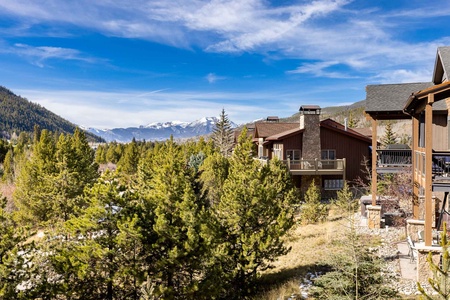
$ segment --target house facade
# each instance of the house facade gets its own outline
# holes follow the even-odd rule
[[[299,122],[282,123],[272,116],[267,122],[254,123],[253,140],[258,149],[258,157],[263,160],[276,158],[286,163],[296,186],[304,190],[308,188],[312,180],[322,188],[322,197],[327,198],[335,197],[336,191],[342,188],[345,181],[352,182],[358,178],[365,178],[362,162],[370,158],[370,151],[371,139],[345,126],[330,119],[320,120],[321,108],[314,105],[307,105],[300,107]]]
[[[432,80],[430,82],[387,85],[372,85],[366,87],[366,113],[371,120],[373,133],[372,142],[376,141],[377,126],[380,120],[393,119],[410,119],[412,124],[412,141],[410,153],[410,160],[413,196],[411,205],[413,213],[412,219],[408,221],[408,235],[415,239],[419,231],[424,231],[424,242],[416,245],[419,252],[417,271],[418,280],[422,280],[428,277],[425,258],[431,250],[434,260],[439,260],[440,248],[437,244],[437,236],[442,227],[442,222],[448,215],[448,197],[450,190],[450,120],[449,116],[450,102],[450,83],[449,79],[450,65],[450,47],[439,47],[437,51]],[[380,161],[383,154],[374,151],[372,158],[372,212],[368,212],[373,215],[371,226],[377,228],[379,215],[377,215],[378,208],[376,204],[377,194],[377,178],[384,169],[376,163]]]

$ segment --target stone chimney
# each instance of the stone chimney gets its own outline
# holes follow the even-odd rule
[[[316,105],[305,105],[300,107],[299,111],[300,113],[300,129],[304,129],[303,135],[302,156],[303,159],[321,159],[320,131],[320,118],[321,108]]]

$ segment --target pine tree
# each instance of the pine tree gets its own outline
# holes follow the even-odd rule
[[[13,181],[15,176],[14,171],[14,166],[13,151],[11,148],[6,154],[3,164],[3,181],[7,182],[9,183]]]
[[[328,209],[327,205],[321,202],[321,196],[320,191],[318,185],[317,187],[314,180],[313,180],[307,190],[304,198],[304,204],[301,205],[301,219],[304,224],[312,223],[316,223],[325,220],[328,215]]]
[[[253,284],[258,276],[258,271],[266,269],[277,256],[284,254],[288,251],[282,243],[281,238],[293,224],[293,215],[294,189],[285,166],[280,162],[275,160],[273,164],[263,167],[253,159],[253,145],[251,140],[247,135],[247,130],[245,127],[241,134],[237,145],[231,158],[229,174],[224,183],[222,196],[214,212],[214,216],[220,225],[222,243],[216,249],[221,252],[217,255],[226,261],[222,263],[225,267],[224,272],[227,277],[224,281],[229,284],[228,297],[240,298],[245,297],[252,292]]]
[[[228,157],[231,153],[233,145],[234,139],[234,134],[231,125],[231,123],[223,108],[222,111],[218,122],[217,122],[212,134],[212,139],[215,145],[219,150],[224,157]]]
[[[207,157],[200,168],[200,180],[202,187],[202,192],[203,196],[207,198],[210,205],[214,205],[218,203],[221,197],[223,185],[225,181],[228,176],[229,166],[229,160],[219,153],[215,153]]]
[[[314,280],[311,292],[311,296],[318,300],[341,299],[399,299],[397,292],[389,286],[388,279],[382,271],[382,265],[384,261],[369,247],[369,237],[363,236],[357,233],[355,220],[351,215],[350,219],[345,219],[349,225],[343,239],[332,241],[338,243],[342,246],[342,251],[331,254],[324,262],[330,270],[326,273]]]
[[[204,278],[203,262],[206,249],[202,236],[203,229],[205,222],[203,212],[203,205],[198,196],[194,193],[193,182],[186,167],[186,161],[180,148],[171,139],[154,154],[154,164],[150,164],[152,176],[149,181],[140,183],[145,187],[140,190],[146,202],[144,208],[148,217],[141,218],[141,228],[153,228],[154,231],[147,231],[143,233],[144,250],[148,247],[149,251],[140,255],[147,257],[147,263],[149,270],[149,278],[156,287],[155,294],[164,299],[180,298],[196,299],[195,295]]]
[[[118,165],[125,174],[131,175],[136,173],[140,157],[140,155],[138,147],[135,139],[133,138],[132,142],[126,145],[125,148],[124,153],[119,162],[118,161]]]
[[[433,295],[429,295],[418,281],[417,285],[418,290],[422,295],[421,299],[427,299],[431,300],[436,299],[440,299],[445,300],[450,299],[450,256],[449,249],[450,243],[447,238],[447,225],[445,221],[443,227],[443,231],[441,234],[440,245],[442,248],[442,254],[441,263],[437,263],[433,262],[432,256],[432,252],[430,251],[427,257],[427,261],[429,265],[430,270],[432,271],[433,277],[428,279],[428,283],[434,291]]]
[[[24,249],[23,242],[25,238],[25,231],[13,221],[12,214],[8,213],[5,209],[7,201],[5,197],[0,197],[0,299],[17,299],[17,293],[16,286],[26,279],[26,266],[23,255],[19,255],[19,251]]]
[[[395,144],[397,138],[392,128],[392,123],[389,121],[388,121],[385,128],[385,133],[381,140],[382,140],[382,144],[386,146],[386,145]]]

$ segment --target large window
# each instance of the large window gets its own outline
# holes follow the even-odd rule
[[[301,156],[301,151],[297,149],[291,150],[293,149],[286,151],[286,158],[291,160],[300,160]]]
[[[324,189],[327,190],[338,190],[342,189],[344,184],[344,180],[342,179],[326,179],[323,181],[324,185]]]
[[[335,160],[336,158],[335,150],[326,149],[321,151],[321,159],[324,160]]]

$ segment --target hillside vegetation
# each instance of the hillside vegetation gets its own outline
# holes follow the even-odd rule
[[[3,137],[9,138],[14,134],[19,135],[20,132],[33,133],[34,127],[36,124],[41,129],[46,129],[53,132],[66,133],[74,133],[77,126],[50,111],[38,104],[30,102],[29,100],[15,94],[11,91],[4,87],[0,86],[0,136]],[[87,132],[88,140],[100,142],[102,139]]]

